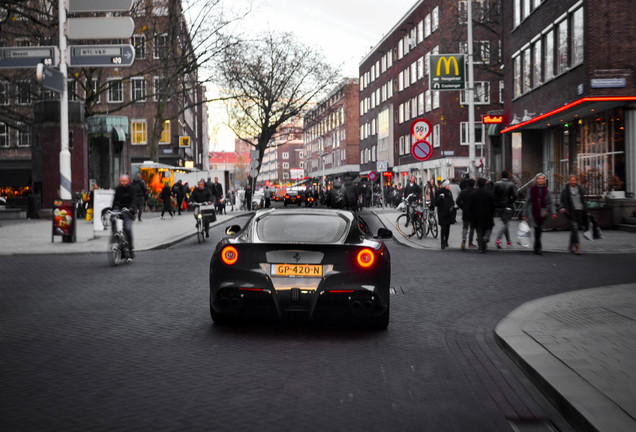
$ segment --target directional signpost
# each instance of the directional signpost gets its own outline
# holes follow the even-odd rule
[[[432,90],[465,90],[465,67],[464,54],[437,54],[430,56],[430,61],[429,88]]]
[[[118,67],[131,66],[135,58],[135,51],[133,45],[72,45],[69,47],[68,64],[72,67]]]
[[[40,63],[36,68],[36,78],[42,87],[54,92],[61,93],[63,92],[66,85],[66,81],[62,73],[58,70]]]
[[[122,11],[129,11],[132,6],[133,0],[66,0],[68,3],[67,11],[72,12],[99,12]]]
[[[40,63],[50,66],[58,66],[60,61],[59,49],[55,46],[42,46],[40,47],[22,47],[0,48],[0,68],[28,68],[35,67]]]
[[[119,17],[102,17],[68,18],[68,39],[76,40],[79,39],[85,40],[108,39],[127,39],[131,37],[134,30],[134,22],[133,17],[125,16]]]

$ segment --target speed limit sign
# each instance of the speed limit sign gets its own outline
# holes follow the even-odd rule
[[[430,135],[432,130],[431,125],[429,121],[425,119],[417,119],[412,123],[411,128],[412,135],[416,141],[425,140]]]

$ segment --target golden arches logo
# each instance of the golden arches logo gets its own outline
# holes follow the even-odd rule
[[[455,76],[459,76],[459,68],[457,60],[455,56],[450,56],[447,58],[443,56],[438,59],[436,71],[437,76],[440,76],[442,61],[445,66],[445,75],[449,75],[451,66],[454,62]]]

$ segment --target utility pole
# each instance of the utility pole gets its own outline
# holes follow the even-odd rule
[[[468,81],[467,98],[469,110],[468,132],[469,146],[469,172],[472,178],[476,175],[475,156],[475,118],[474,95],[474,80],[473,57],[473,34],[472,11],[472,0],[467,0],[467,20],[468,70]]]
[[[69,129],[68,106],[67,66],[66,52],[67,50],[67,41],[65,32],[66,18],[66,1],[59,1],[58,9],[59,17],[59,38],[60,60],[60,71],[62,75],[64,84],[60,97],[60,118],[61,148],[59,160],[60,168],[60,198],[65,200],[72,199],[72,184],[71,155],[69,149]]]

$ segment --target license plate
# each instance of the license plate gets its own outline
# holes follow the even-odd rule
[[[321,277],[323,269],[321,265],[293,264],[273,264],[274,272],[273,272],[275,276],[289,276],[312,277]]]

